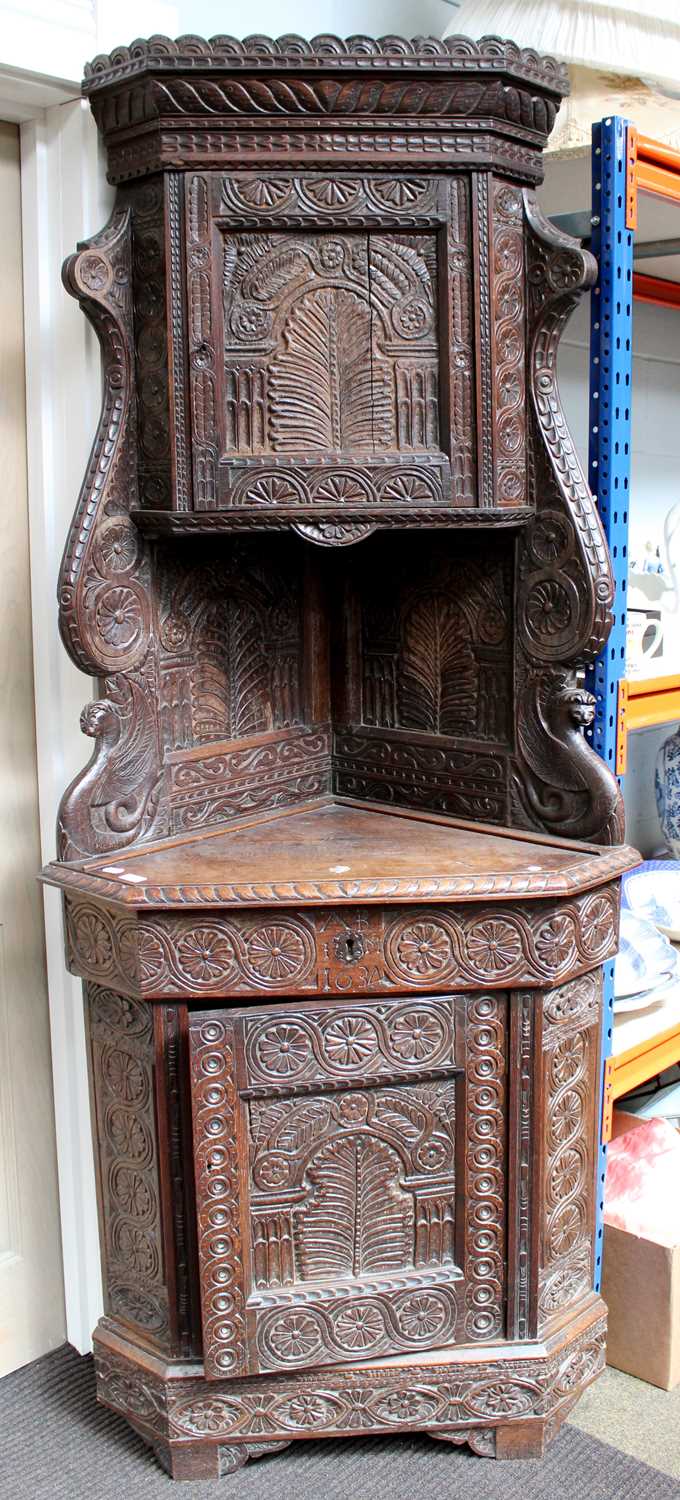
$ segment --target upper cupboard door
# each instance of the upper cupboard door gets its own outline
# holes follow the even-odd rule
[[[185,217],[194,507],[235,510],[243,524],[330,519],[340,512],[353,522],[445,515],[452,506],[526,504],[523,413],[524,271],[521,195],[517,189],[478,178],[342,177],[226,177],[216,173],[187,176]]]
[[[464,999],[445,997],[372,1002],[321,1002],[194,1014],[190,1018],[191,1075],[205,1371],[212,1379],[340,1363],[502,1337],[504,1295],[506,996],[494,994]]]

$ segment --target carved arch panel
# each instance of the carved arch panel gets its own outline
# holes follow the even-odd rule
[[[501,1336],[504,1298],[506,995],[461,998],[312,1003],[291,1013],[290,1007],[194,1014],[190,1026],[205,1368],[210,1378],[307,1367]],[[232,1185],[240,1174],[240,1212],[233,1201]]]
[[[463,176],[450,183],[444,178],[293,175],[285,171],[275,177],[202,173],[188,176],[186,194],[187,323],[188,351],[178,341],[175,362],[186,363],[191,390],[196,509],[233,509],[242,522],[259,517],[261,526],[288,517],[321,541],[326,516],[344,511],[345,539],[357,539],[362,515],[407,516],[415,510],[474,503],[474,323],[472,315],[472,250],[469,185]],[[340,541],[325,530],[323,540]]]

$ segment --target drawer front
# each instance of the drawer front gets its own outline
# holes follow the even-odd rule
[[[140,997],[197,1000],[228,995],[261,998],[356,996],[433,992],[554,986],[596,966],[617,952],[619,887],[612,884],[579,896],[434,905],[384,906],[279,907],[275,910],[237,909],[121,914],[82,899],[66,899],[66,925],[69,963],[73,971],[94,982]],[[195,887],[195,900],[213,898],[214,888]],[[292,895],[288,886],[270,888],[284,898]]]
[[[193,1013],[190,1019],[191,1069],[205,1373],[213,1378],[336,1364],[503,1336],[505,1215],[506,995],[497,993],[372,1001],[361,999]]]

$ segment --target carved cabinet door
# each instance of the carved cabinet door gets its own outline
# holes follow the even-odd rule
[[[185,218],[187,285],[188,376],[195,508],[307,514],[376,512],[475,503],[472,277],[469,188],[466,180],[346,177],[342,183],[315,175],[267,177],[208,173],[188,177]]]
[[[205,1374],[214,1378],[342,1363],[502,1337],[504,1291],[506,996],[491,994],[377,1001],[325,1002],[193,1012],[189,1022]]]

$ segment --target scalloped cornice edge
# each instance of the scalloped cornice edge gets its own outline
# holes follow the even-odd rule
[[[477,41],[465,36],[450,36],[445,39],[419,36],[409,39],[391,35],[376,39],[358,34],[345,39],[331,35],[319,35],[309,40],[291,33],[275,39],[256,34],[242,39],[219,34],[208,40],[189,34],[174,40],[158,34],[99,55],[85,66],[83,89],[88,94],[129,77],[153,70],[167,72],[279,67],[314,70],[355,68],[430,69],[463,72],[503,71],[547,89],[562,98],[569,92],[568,74],[564,64],[531,48],[519,48],[514,42],[494,36],[486,36]]]

